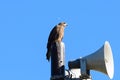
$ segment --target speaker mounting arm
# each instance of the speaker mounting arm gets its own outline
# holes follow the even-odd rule
[[[80,79],[91,79],[90,72],[90,70],[87,70],[86,60],[81,58],[80,60],[79,58],[80,61],[81,73]]]
[[[80,58],[73,61],[70,61],[68,62],[69,70],[76,69],[78,69],[79,67],[80,71],[79,74],[80,74],[79,78],[81,79],[79,80],[92,80],[90,74],[90,70],[87,69],[87,63],[86,59],[82,58]]]

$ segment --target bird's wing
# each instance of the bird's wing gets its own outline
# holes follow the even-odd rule
[[[51,30],[48,40],[47,49],[49,47],[51,43],[55,38],[55,36],[57,32],[57,26],[56,26]]]

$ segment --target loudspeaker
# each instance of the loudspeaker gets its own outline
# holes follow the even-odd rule
[[[85,60],[86,62],[86,69],[89,70],[94,70],[104,73],[110,77],[110,79],[112,79],[114,74],[114,64],[112,52],[111,47],[108,41],[105,42],[105,43],[100,49],[93,53],[87,56],[83,57],[80,59],[78,59],[74,61],[70,61],[69,64],[69,68],[76,68],[80,67],[78,63],[81,61],[79,60]]]

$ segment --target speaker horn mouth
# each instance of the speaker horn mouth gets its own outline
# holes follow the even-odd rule
[[[113,58],[112,51],[111,47],[108,41],[106,41],[104,47],[104,54],[105,58],[104,56],[105,62],[105,64],[108,76],[111,78],[109,79],[112,79],[114,74],[114,62]]]

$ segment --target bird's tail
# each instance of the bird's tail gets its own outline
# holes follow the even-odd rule
[[[50,54],[51,56],[50,51],[48,48],[46,55],[46,58],[49,62],[50,59]]]

